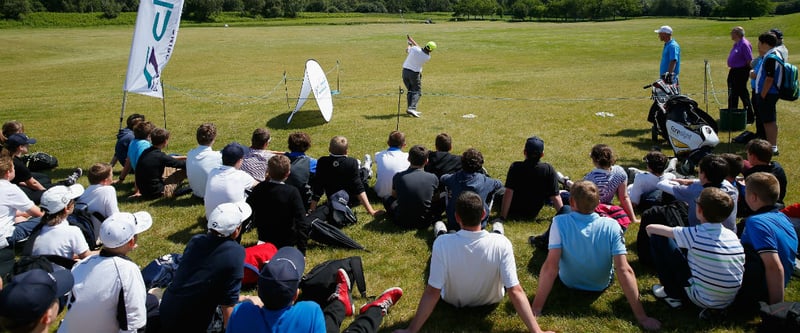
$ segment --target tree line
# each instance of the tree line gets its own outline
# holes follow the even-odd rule
[[[800,0],[783,1],[779,2],[768,0],[185,0],[184,19],[199,21],[211,21],[220,12],[237,12],[244,16],[265,18],[284,17],[296,17],[299,12],[352,12],[369,13],[452,12],[454,17],[460,19],[571,20],[605,20],[649,15],[658,16],[741,17],[758,17],[773,13],[786,14],[800,11]],[[132,12],[137,10],[139,0],[0,0],[0,10],[6,19],[18,19],[31,12],[98,12],[109,18],[115,18],[122,12]]]

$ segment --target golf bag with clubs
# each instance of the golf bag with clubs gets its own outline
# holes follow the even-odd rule
[[[654,98],[654,104],[651,108],[648,120],[653,123],[653,141],[659,141],[656,133],[669,142],[675,155],[682,164],[681,173],[686,174],[691,174],[694,168],[703,157],[712,153],[714,147],[719,144],[716,120],[699,108],[697,102],[686,96],[677,94],[666,96],[666,100],[662,104]],[[655,86],[660,80],[653,84],[655,90]]]

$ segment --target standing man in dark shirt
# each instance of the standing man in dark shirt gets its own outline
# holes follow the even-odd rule
[[[408,160],[411,166],[406,170],[395,174],[392,180],[392,195],[387,201],[387,209],[391,214],[394,223],[402,227],[411,228],[426,228],[437,219],[431,214],[431,201],[439,182],[437,176],[422,169],[427,163],[428,150],[424,146],[416,145],[408,151]]]
[[[155,198],[163,196],[167,198],[173,197],[175,190],[184,178],[186,179],[186,156],[173,157],[166,154],[161,150],[169,144],[170,132],[162,128],[158,128],[151,132],[151,140],[152,146],[144,150],[139,159],[135,175],[135,179],[136,185],[143,197],[148,198]]]
[[[208,218],[208,233],[194,236],[187,245],[171,284],[165,290],[159,309],[163,332],[205,332],[213,317],[217,306],[221,306],[223,321],[226,325],[235,305],[240,301],[241,281],[243,277],[245,250],[236,240],[241,232],[241,223],[251,215],[252,211],[248,203],[242,202],[221,204],[214,209]]]
[[[564,205],[559,194],[559,188],[557,172],[550,164],[539,161],[544,155],[544,141],[535,135],[527,139],[524,150],[525,160],[512,163],[507,174],[504,193],[500,215],[502,219],[521,219],[528,220],[535,219],[544,205],[549,200],[557,211],[561,210]]]
[[[752,47],[749,41],[745,37],[745,31],[741,26],[737,26],[731,31],[730,35],[734,43],[727,60],[727,64],[730,69],[727,79],[728,91],[728,109],[737,109],[739,100],[741,99],[743,106],[747,111],[748,124],[754,122],[754,115],[748,91],[747,90],[747,85],[749,78],[750,64],[752,60]]]
[[[253,222],[258,232],[258,240],[271,243],[277,248],[288,246],[294,246],[305,255],[307,241],[309,236],[310,226],[305,220],[305,208],[299,191],[294,187],[285,183],[290,173],[291,164],[289,158],[283,155],[275,155],[268,160],[267,167],[267,180],[255,186],[246,200],[253,210]]]
[[[335,193],[341,190],[345,190],[350,197],[349,206],[357,205],[359,201],[371,216],[375,216],[384,212],[373,209],[366,195],[364,182],[360,175],[358,160],[347,156],[349,145],[346,137],[340,136],[336,136],[331,139],[329,146],[330,155],[322,157],[318,160],[316,174],[312,181],[312,185],[313,195],[310,210],[315,210],[323,193],[329,198]]]

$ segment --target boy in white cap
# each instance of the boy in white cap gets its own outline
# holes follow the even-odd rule
[[[251,207],[244,201],[232,203],[224,203],[214,208],[208,216],[208,233],[194,236],[187,245],[171,284],[166,289],[160,305],[161,324],[163,332],[205,332],[218,306],[222,308],[223,322],[227,323],[234,306],[240,301],[240,292],[244,266],[245,250],[236,240],[241,232],[241,225],[252,213]]]
[[[250,333],[317,332],[338,332],[344,317],[353,315],[354,310],[350,293],[350,282],[347,273],[342,269],[338,269],[336,286],[324,307],[312,301],[296,301],[299,294],[299,284],[304,272],[305,262],[303,254],[294,247],[283,247],[264,266],[259,274],[258,285],[258,297],[247,302],[243,302],[235,307],[226,332],[231,333],[246,332]],[[400,288],[394,287],[385,291],[376,300],[361,307],[360,314],[343,332],[376,333],[383,318],[392,306],[398,302],[404,292]],[[260,300],[264,304],[254,304]]]
[[[77,184],[70,186],[54,186],[43,193],[40,206],[45,213],[41,220],[42,226],[33,243],[31,255],[56,255],[70,259],[83,259],[94,253],[90,251],[88,244],[81,231],[78,227],[69,225],[66,218],[74,211],[75,200],[85,192],[82,185]],[[54,265],[55,270],[64,267]]]
[[[137,235],[149,229],[152,225],[152,219],[149,213],[143,211],[134,213],[121,212],[108,217],[101,225],[99,237],[103,243],[103,247],[98,255],[91,256],[75,265],[72,270],[75,281],[67,312],[58,332],[104,332],[133,331],[145,327],[147,314],[146,307],[147,293],[141,273],[137,265],[125,255],[137,247]]]
[[[63,270],[50,273],[40,269],[34,269],[14,276],[0,293],[0,330],[12,332],[49,332],[49,326],[56,322],[59,310],[59,298],[65,296],[73,286],[73,278],[69,271]]]

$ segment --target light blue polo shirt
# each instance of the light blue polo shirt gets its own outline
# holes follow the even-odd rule
[[[678,43],[673,39],[665,43],[662,52],[660,67],[660,71],[659,76],[669,71],[669,65],[672,60],[676,60],[676,65],[673,72],[676,79],[680,72],[680,47]]]
[[[574,211],[568,214],[554,216],[550,231],[549,249],[561,249],[562,253],[559,263],[559,277],[564,284],[571,288],[589,291],[602,291],[610,285],[613,277],[613,256],[627,253],[622,234],[622,230],[616,220],[600,216],[596,213],[584,214]]]

